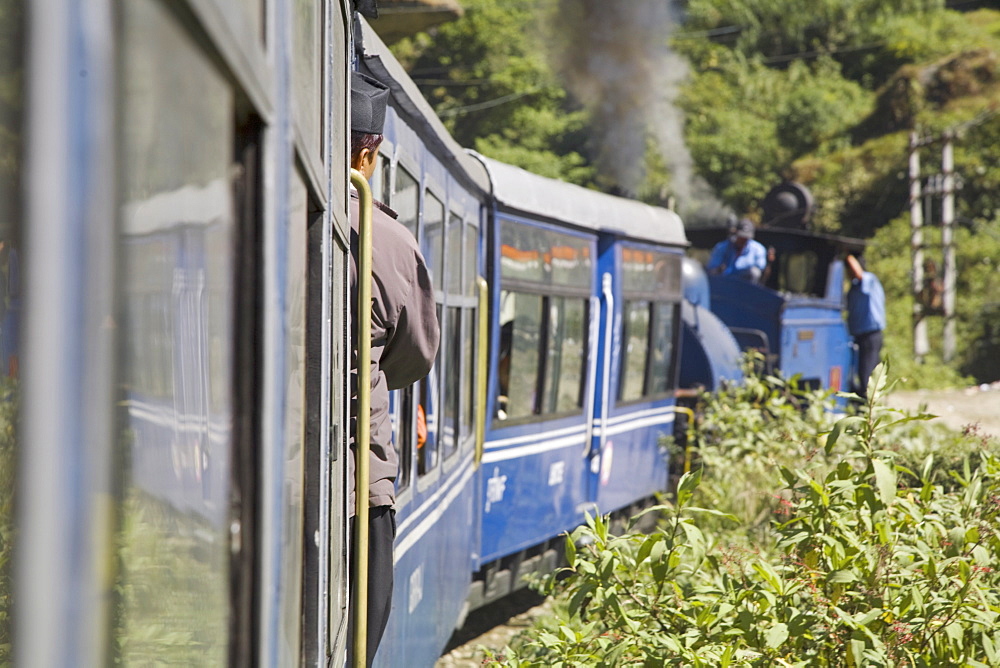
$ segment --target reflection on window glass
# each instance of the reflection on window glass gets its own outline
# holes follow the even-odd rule
[[[585,360],[584,321],[585,302],[579,299],[558,297],[553,297],[549,300],[548,337],[548,344],[544,382],[545,386],[542,409],[543,413],[557,413],[576,410],[580,407],[581,392]]]
[[[641,293],[647,295],[654,295],[662,299],[673,300],[681,295],[681,255],[677,253],[666,253],[649,250],[624,247],[622,251],[622,288],[625,293]]]
[[[463,225],[460,217],[453,213],[449,217],[447,248],[447,256],[449,260],[447,264],[448,278],[448,293],[458,295],[463,294],[463,268],[466,262],[462,259],[463,251]]]
[[[660,394],[673,388],[672,363],[674,323],[675,304],[662,302],[653,304],[653,323],[651,333],[649,375],[649,386],[647,394]]]
[[[503,221],[501,227],[501,274],[504,279],[535,282],[544,285],[558,285],[579,290],[589,288],[592,281],[591,242],[576,236],[516,223],[512,221]]]
[[[398,221],[406,227],[416,239],[419,207],[419,187],[416,180],[404,167],[400,166],[397,169],[395,187],[391,205],[398,215]]]
[[[635,400],[643,396],[648,346],[650,309],[647,301],[634,301],[624,303],[624,314],[625,330],[623,340],[619,399],[623,401]]]
[[[229,179],[233,143],[234,98],[227,81],[164,4],[147,0],[120,2],[121,82],[118,117],[124,120],[120,142],[123,180],[121,190],[121,339],[129,343],[121,353],[123,432],[119,446],[121,461],[127,464],[121,484],[117,622],[113,630],[116,665],[224,665],[229,643],[229,513],[231,472],[234,269],[234,224]]]
[[[430,271],[434,288],[438,290],[443,290],[443,275],[444,271],[443,260],[443,253],[445,210],[443,203],[428,190],[425,194],[424,213],[424,230],[425,234],[424,245],[425,260]]]
[[[501,316],[500,356],[498,372],[499,385],[497,419],[526,417],[535,413],[535,406],[540,342],[541,336],[542,301],[541,295],[501,291]]]
[[[448,317],[444,327],[444,337],[447,343],[447,358],[446,375],[444,386],[443,424],[441,430],[442,450],[443,457],[447,458],[457,450],[460,435],[458,421],[461,396],[461,349],[462,351],[460,308],[450,307],[448,311]]]
[[[281,592],[279,601],[280,629],[283,636],[279,664],[296,666],[299,662],[302,580],[299,572],[303,558],[304,470],[306,330],[306,231],[309,225],[308,192],[300,173],[296,172],[292,177],[289,208],[290,220],[287,235],[286,293],[284,320],[288,325],[283,354],[285,360],[284,437],[284,474],[282,497],[285,522],[281,545]]]
[[[16,538],[14,526],[14,500],[18,423],[17,384],[21,301],[19,237],[21,224],[20,170],[21,162],[23,79],[23,57],[22,44],[24,4],[19,0],[2,3],[2,39],[0,43],[0,78],[5,84],[4,104],[0,105],[0,228],[0,422],[8,426],[0,432],[0,665],[9,665],[13,662],[11,623],[13,604],[12,555]]]

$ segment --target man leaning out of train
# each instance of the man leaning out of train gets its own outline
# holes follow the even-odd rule
[[[372,233],[377,242],[372,250],[371,385],[369,515],[369,574],[367,630],[367,665],[371,666],[389,617],[393,583],[393,542],[395,537],[394,482],[398,472],[398,455],[393,446],[389,410],[389,391],[410,385],[428,373],[436,356],[439,342],[439,329],[431,279],[423,257],[414,238],[404,226],[397,222],[395,212],[376,201],[373,212]],[[353,72],[351,91],[351,167],[370,179],[375,170],[390,91],[381,81]],[[353,436],[356,432],[357,384],[357,318],[355,314],[351,365],[352,395],[351,427],[352,445],[349,467],[350,492],[349,506],[353,530],[355,507]],[[351,194],[351,254],[350,277],[351,313],[357,314],[358,195],[355,190]],[[357,599],[352,591],[351,602]]]

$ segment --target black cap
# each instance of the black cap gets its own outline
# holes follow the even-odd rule
[[[753,239],[754,235],[754,225],[749,219],[743,218],[736,223],[735,228],[735,233],[737,237],[748,239]]]
[[[390,91],[384,84],[370,77],[357,72],[352,72],[351,89],[351,130],[368,134],[382,134],[385,118],[386,107]]]

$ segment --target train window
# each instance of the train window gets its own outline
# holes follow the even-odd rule
[[[658,300],[679,301],[682,292],[681,283],[681,255],[677,253],[666,253],[635,248],[622,248],[622,292],[635,296],[642,296]]]
[[[779,262],[780,266],[779,289],[788,292],[798,294],[816,294],[818,261],[817,254],[813,251],[807,250],[803,251],[782,253]]]
[[[410,484],[413,458],[415,436],[420,427],[415,430],[412,423],[408,416],[414,415],[414,404],[415,386],[411,386],[398,391],[397,398],[399,405],[399,414],[400,418],[398,431],[399,435],[398,451],[400,464],[398,476],[396,480],[396,489],[400,492],[408,488]]]
[[[475,404],[475,386],[474,382],[475,370],[473,362],[475,350],[474,346],[479,344],[476,340],[476,310],[469,308],[464,310],[465,324],[465,334],[462,338],[462,400],[460,418],[460,434],[467,434],[471,432],[473,421],[473,408]]]
[[[406,169],[399,165],[396,171],[396,178],[394,192],[392,199],[392,206],[397,213],[399,222],[405,226],[416,239],[417,233],[417,225],[419,209],[419,185],[417,181]]]
[[[264,37],[264,17],[263,0],[241,0],[243,5],[247,7],[246,15],[250,20],[257,35],[262,38]]]
[[[585,350],[585,316],[586,304],[583,300],[563,297],[549,297],[548,302],[547,345],[545,364],[543,401],[541,409],[542,413],[558,413],[577,410],[581,405],[584,374]]]
[[[460,412],[461,390],[461,354],[462,348],[461,325],[461,308],[451,307],[447,309],[448,315],[442,333],[445,343],[447,359],[443,392],[444,401],[441,413],[443,420],[439,433],[442,444],[442,456],[447,458],[457,451],[460,434],[458,420]]]
[[[444,271],[443,261],[444,257],[443,251],[445,212],[444,206],[440,199],[434,196],[428,189],[425,193],[424,214],[424,245],[425,259],[429,268],[435,289],[440,290],[444,289],[443,275]]]
[[[650,340],[648,394],[652,395],[664,393],[673,388],[673,370],[672,365],[673,353],[674,327],[676,304],[659,302],[653,304],[653,317]]]
[[[500,358],[498,368],[498,397],[496,418],[501,419],[526,417],[535,414],[542,317],[542,295],[505,291],[501,292],[501,315]]]
[[[649,301],[626,301],[623,306],[624,330],[618,396],[620,401],[632,401],[640,398],[644,395],[648,347],[649,347],[650,305]]]
[[[473,225],[466,224],[465,229],[465,239],[464,264],[465,266],[464,281],[465,288],[463,293],[471,297],[476,297],[478,293],[476,285],[478,250],[478,228]]]
[[[284,404],[284,420],[282,513],[284,528],[281,537],[280,629],[283,665],[298,665],[302,612],[302,580],[300,574],[303,558],[303,541],[305,433],[306,316],[307,244],[306,233],[310,217],[308,191],[301,174],[297,171],[292,174],[289,209],[290,223],[287,227],[287,258],[285,284],[285,305],[284,322],[288,324],[283,354],[285,375],[281,382],[285,389]]]
[[[523,225],[504,220],[501,229],[501,276],[506,281],[535,283],[542,285],[556,285],[576,292],[589,293],[593,278],[589,241],[572,235]]]
[[[312,1],[301,1],[293,3],[294,55],[294,75],[292,79],[295,89],[295,108],[299,125],[305,139],[305,148],[319,156],[321,147],[321,103],[320,99],[321,85],[322,59],[317,57],[320,51],[323,22],[320,18],[320,2]]]
[[[230,527],[236,338],[234,330],[236,225],[230,183],[233,172],[235,97],[225,75],[177,20],[168,4],[149,0],[119,2],[120,80],[117,118],[121,118],[120,242],[121,340],[137,343],[120,357],[122,432],[117,447],[123,469],[120,490],[116,619],[113,631],[114,662],[124,665],[225,665],[230,644]]]
[[[14,529],[15,475],[19,444],[18,413],[18,372],[21,294],[20,251],[19,240],[22,210],[20,171],[22,167],[21,154],[23,111],[21,104],[23,98],[23,17],[27,3],[16,0],[4,5],[5,38],[0,44],[0,76],[7,84],[5,103],[0,111],[0,132],[4,138],[4,163],[0,187],[0,281],[0,417],[6,426],[0,433],[0,535],[4,536],[0,544],[0,665],[11,665],[13,658],[11,619],[14,615],[12,551],[17,548],[17,534]]]
[[[391,161],[388,156],[380,152],[377,157],[378,165],[373,174],[370,184],[373,198],[391,207],[389,187],[390,182],[389,178],[391,166]]]
[[[440,431],[438,402],[437,383],[440,355],[440,350],[438,361],[427,377],[420,381],[420,400],[416,410],[418,476],[423,476],[431,472],[435,467],[438,461],[438,444]],[[422,422],[424,429],[422,434],[420,429]]]
[[[450,260],[448,264],[448,294],[462,295],[463,291],[463,271],[465,263],[462,259],[463,251],[463,220],[456,214],[451,212],[449,220],[447,237],[447,256]]]

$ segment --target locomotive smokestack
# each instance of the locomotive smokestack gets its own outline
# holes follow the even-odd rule
[[[598,170],[603,177],[624,191],[637,192],[644,177],[644,158],[648,140],[654,141],[671,174],[671,188],[681,207],[689,208],[705,197],[694,182],[691,156],[683,140],[683,113],[674,105],[680,84],[687,75],[687,62],[668,48],[668,38],[677,25],[676,8],[670,0],[630,0],[626,2],[609,2],[605,0],[561,0],[552,28],[554,65],[564,77],[568,88],[591,113],[599,134],[595,139]],[[708,187],[702,181],[701,188],[708,193]]]

